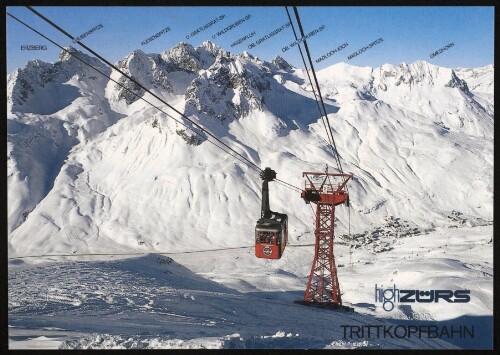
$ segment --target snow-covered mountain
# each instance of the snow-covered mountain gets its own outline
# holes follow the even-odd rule
[[[211,144],[171,118],[182,119],[172,110],[119,73],[73,48],[68,49],[116,81],[109,80],[63,51],[54,64],[35,60],[8,76],[8,158],[9,348],[96,348],[491,348],[493,296],[492,262],[493,174],[493,67],[448,69],[422,62],[368,68],[339,63],[317,73],[344,170],[355,175],[349,187],[352,236],[348,236],[349,209],[337,207],[335,254],[343,303],[355,309],[355,313],[326,311],[292,304],[302,296],[314,253],[313,216],[297,192],[271,182],[271,209],[289,214],[290,243],[280,261],[256,259],[252,251],[254,223],[260,214],[261,181],[256,171]],[[259,166],[275,168],[280,179],[303,187],[303,171],[335,171],[335,165],[306,73],[278,57],[267,63],[246,52],[235,56],[207,41],[196,48],[184,42],[158,55],[135,50],[116,64],[126,73]],[[476,338],[355,339],[343,336],[341,324],[476,326]],[[400,304],[389,313],[373,300],[373,284],[440,290],[471,289],[471,302],[464,304],[444,303]],[[319,323],[322,333],[307,323],[311,316]],[[165,111],[161,112],[137,97],[142,97]],[[158,254],[169,253],[176,261]],[[130,254],[149,254],[133,258]]]
[[[165,251],[248,245],[253,243],[253,226],[260,213],[260,180],[257,173],[138,98],[142,96],[178,119],[177,114],[120,74],[107,68],[99,61],[71,48],[70,50],[138,95],[132,94],[64,52],[55,63],[32,61],[8,76],[8,175],[9,255],[99,252],[122,250]],[[349,189],[351,196],[351,230],[359,234],[383,225],[388,217],[412,222],[421,233],[439,226],[490,224],[493,212],[493,67],[454,70],[419,61],[411,64],[385,65],[377,68],[357,67],[340,62],[317,73],[344,170],[355,175]],[[306,74],[279,57],[268,63],[247,53],[233,55],[210,42],[204,42],[199,48],[183,43],[160,54],[147,54],[137,49],[116,63],[121,69],[262,168],[269,166],[276,170],[279,178],[297,186],[303,186],[302,171],[323,170],[327,163],[334,170],[334,158],[325,143],[325,134]],[[297,193],[276,184],[271,184],[271,208],[289,214],[292,243],[304,238],[312,241],[312,219],[309,208]],[[347,232],[347,209],[339,208],[337,234]]]

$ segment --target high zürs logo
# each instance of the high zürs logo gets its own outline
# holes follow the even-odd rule
[[[377,284],[375,286],[375,302],[382,303],[382,306],[385,311],[392,311],[394,308],[394,303],[429,303],[433,302],[436,303],[441,299],[451,303],[468,303],[470,300],[470,290],[449,290],[445,289],[433,290],[399,290],[394,283],[393,288],[385,288],[381,284],[379,288]]]

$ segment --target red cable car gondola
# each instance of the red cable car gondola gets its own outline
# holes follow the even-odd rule
[[[276,177],[276,172],[270,168],[266,168],[260,175],[263,180],[262,189],[262,200],[261,217],[257,222],[255,230],[255,255],[260,258],[273,259],[278,259],[282,256],[288,240],[288,218],[286,214],[275,212],[270,210],[269,201],[269,195],[268,182],[273,181]]]

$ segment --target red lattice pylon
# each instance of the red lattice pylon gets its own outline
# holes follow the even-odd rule
[[[315,254],[305,294],[304,299],[301,303],[308,305],[316,304],[320,305],[337,307],[342,305],[340,290],[333,249],[334,237],[335,206],[345,203],[348,203],[349,195],[344,189],[348,180],[353,176],[349,174],[338,174],[322,173],[304,172],[303,175],[306,179],[305,189],[302,191],[301,196],[307,203],[316,203]]]

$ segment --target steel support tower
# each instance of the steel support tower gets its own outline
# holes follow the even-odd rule
[[[347,181],[353,177],[349,174],[340,174],[304,172],[303,175],[306,179],[305,187],[301,194],[306,203],[316,203],[315,231],[315,253],[308,282],[303,301],[296,301],[296,303],[336,308],[342,306],[342,302],[333,249],[334,239],[335,206],[349,202],[349,196],[345,189]]]

